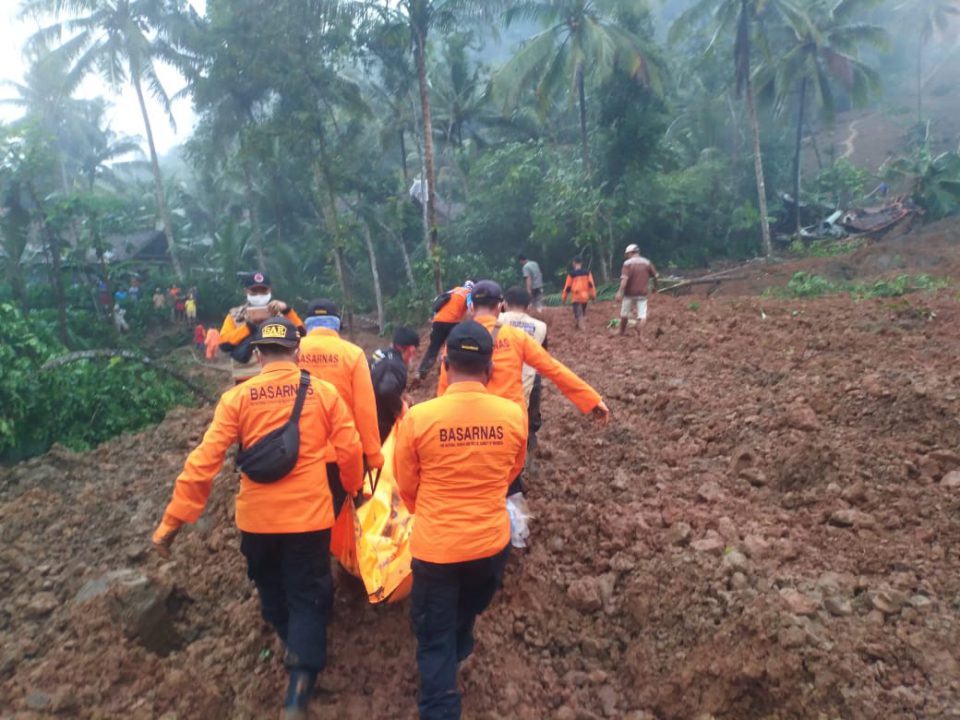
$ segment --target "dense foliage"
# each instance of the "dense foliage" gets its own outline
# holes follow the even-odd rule
[[[44,362],[64,353],[64,349],[50,330],[50,324],[25,319],[18,309],[6,303],[0,305],[0,461],[18,460],[46,450],[56,441],[74,450],[87,449],[124,431],[132,432],[161,419],[171,406],[193,401],[193,396],[177,383],[135,361],[113,358],[105,361],[81,360],[52,369],[44,369]]]

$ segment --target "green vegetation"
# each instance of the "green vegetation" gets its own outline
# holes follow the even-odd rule
[[[798,239],[793,241],[790,246],[791,253],[804,257],[835,257],[850,254],[864,245],[865,241],[861,237],[848,240],[819,239],[807,243]]]
[[[0,419],[0,462],[14,461],[45,451],[56,441],[73,450],[87,449],[122,432],[134,432],[161,419],[173,405],[194,401],[190,391],[140,363],[114,358],[104,361],[82,360],[50,370],[42,368],[45,362],[66,352],[51,331],[49,324],[25,319],[18,309],[9,304],[0,304]]]
[[[933,291],[948,287],[948,282],[940,278],[936,278],[926,274],[908,275],[900,275],[892,280],[883,280],[870,283],[849,283],[834,281],[815,274],[799,271],[791,277],[785,288],[769,288],[765,294],[778,297],[795,298],[812,298],[838,294],[848,294],[859,299],[869,299],[899,297],[912,292]]]

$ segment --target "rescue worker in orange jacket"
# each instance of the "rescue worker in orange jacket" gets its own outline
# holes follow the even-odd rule
[[[584,330],[584,318],[587,306],[590,300],[595,300],[597,296],[595,283],[591,272],[583,267],[583,263],[581,257],[575,257],[571,264],[571,269],[568,274],[562,294],[562,302],[566,303],[568,294],[571,298],[575,323],[578,330]]]
[[[451,331],[466,315],[471,306],[471,301],[470,297],[474,284],[470,279],[460,286],[439,295],[434,301],[430,343],[421,361],[418,371],[418,377],[420,381],[424,380],[432,368],[442,347]]]
[[[485,279],[475,284],[473,291],[474,319],[490,332],[494,339],[493,370],[486,389],[493,394],[513,401],[526,414],[527,410],[522,377],[523,364],[531,366],[544,377],[552,381],[571,402],[583,413],[591,413],[602,425],[609,421],[609,410],[598,393],[564,365],[555,359],[530,336],[521,330],[499,322],[499,315],[503,301],[503,294],[499,284]],[[442,366],[438,389],[438,396],[443,394],[447,387],[448,380]],[[518,475],[510,487],[510,495],[523,491],[522,478]]]
[[[309,303],[305,324],[307,335],[301,340],[299,362],[301,367],[317,377],[332,384],[351,411],[359,433],[367,466],[376,469],[382,468],[383,460],[374,391],[368,364],[361,348],[339,336],[341,321],[338,307],[332,300],[318,299]]]
[[[501,582],[509,551],[510,527],[505,500],[507,486],[524,466],[527,428],[524,413],[517,404],[496,396],[485,387],[492,374],[493,339],[481,324],[468,320],[457,325],[447,338],[447,352],[443,362],[449,384],[442,396],[411,407],[397,425],[394,471],[401,498],[416,517],[411,540],[413,582],[411,604],[420,679],[420,719],[433,720],[459,718],[461,706],[457,685],[457,667],[473,650],[473,629],[476,616],[486,610]]]
[[[284,302],[272,298],[270,278],[260,271],[246,275],[244,282],[246,289],[247,300],[245,304],[230,309],[220,330],[220,350],[231,355],[233,380],[237,385],[258,374],[260,369],[252,354],[252,342],[259,324],[271,317],[283,316],[287,318],[304,334],[303,323],[295,311]]]
[[[362,487],[362,457],[359,437],[347,406],[329,383],[311,377],[301,413],[299,454],[294,468],[286,475],[270,484],[256,483],[242,472],[235,506],[236,522],[241,534],[240,550],[246,558],[248,576],[254,581],[260,597],[262,617],[272,625],[287,648],[284,661],[290,675],[285,710],[288,718],[304,718],[316,676],[326,665],[326,628],[329,618],[333,590],[329,557],[330,529],[334,523],[333,503],[328,483],[328,462],[334,460],[345,491],[355,493]],[[212,422],[199,446],[191,452],[175,485],[173,496],[153,537],[154,547],[167,558],[172,544],[183,524],[198,521],[229,447],[236,442],[247,449],[290,419],[302,375],[297,363],[299,339],[296,327],[286,318],[273,318],[264,323],[252,342],[261,374],[225,392],[218,403]]]

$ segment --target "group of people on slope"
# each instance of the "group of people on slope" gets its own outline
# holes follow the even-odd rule
[[[263,616],[284,643],[289,682],[283,708],[288,718],[304,718],[316,678],[326,665],[326,632],[333,596],[330,556],[331,530],[346,499],[362,492],[365,470],[383,467],[382,444],[390,433],[396,434],[392,469],[401,498],[416,519],[411,540],[413,582],[411,604],[421,688],[419,705],[422,718],[455,718],[460,716],[460,697],[456,687],[457,665],[472,653],[474,620],[489,604],[501,582],[512,536],[506,498],[521,492],[531,421],[528,404],[535,391],[535,380],[523,367],[552,380],[577,408],[606,424],[610,412],[598,393],[545,350],[546,325],[526,313],[532,299],[522,287],[504,294],[497,283],[482,280],[450,296],[460,314],[436,312],[431,346],[440,322],[447,322],[433,359],[443,350],[437,398],[410,407],[407,374],[421,340],[414,329],[398,328],[392,346],[375,352],[368,363],[360,348],[340,337],[341,321],[337,304],[321,298],[310,303],[303,319],[287,304],[273,298],[268,276],[256,272],[246,282],[247,302],[229,311],[221,331],[221,349],[232,356],[235,386],[223,394],[202,442],[188,457],[152,542],[166,556],[182,526],[199,519],[231,444],[247,451],[268,441],[285,427],[299,404],[299,444],[293,469],[274,483],[259,481],[241,469],[235,515],[249,576],[257,587]]]

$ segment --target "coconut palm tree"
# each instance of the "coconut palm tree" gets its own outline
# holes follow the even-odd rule
[[[843,0],[831,5],[825,0],[812,0],[805,8],[784,4],[780,8],[785,21],[785,38],[776,45],[785,50],[768,76],[776,91],[778,112],[783,112],[796,91],[798,95],[797,109],[798,115],[793,169],[796,233],[800,235],[800,184],[801,178],[800,157],[805,113],[811,96],[825,117],[832,120],[836,107],[834,85],[838,84],[849,96],[854,106],[863,106],[880,85],[879,73],[858,59],[860,46],[884,47],[888,39],[886,31],[879,26],[863,23],[859,20],[868,9],[878,4],[879,0]]]
[[[765,183],[760,141],[760,129],[754,93],[752,58],[754,26],[761,13],[770,12],[783,4],[784,0],[699,0],[682,14],[670,28],[670,43],[675,43],[680,37],[708,19],[713,27],[712,38],[706,50],[709,54],[720,39],[733,37],[733,61],[734,79],[737,95],[743,97],[747,106],[752,135],[752,147],[757,188],[763,251],[768,258],[773,252],[769,224]]]
[[[587,128],[587,84],[597,85],[618,69],[629,74],[633,78],[651,85],[658,90],[660,86],[660,72],[642,38],[625,30],[593,0],[534,0],[511,4],[504,16],[506,25],[519,21],[534,21],[546,29],[527,41],[521,48],[494,76],[491,88],[495,97],[502,97],[505,110],[515,108],[525,92],[533,90],[541,116],[546,114],[554,98],[566,88],[573,89],[579,114],[580,140],[584,171],[589,179],[593,176]]]
[[[145,87],[158,102],[173,125],[170,98],[157,75],[157,63],[185,64],[187,59],[181,51],[187,15],[185,0],[26,0],[21,11],[24,16],[53,17],[55,21],[35,34],[31,43],[42,45],[68,38],[55,52],[72,64],[71,75],[78,78],[96,72],[115,90],[128,81],[135,90],[144,125],[154,180],[154,187],[158,209],[163,225],[175,274],[182,280],[183,272],[176,249],[171,215],[164,195],[163,182],[151,124],[145,101]],[[69,18],[63,18],[65,9],[70,14]]]
[[[14,96],[2,99],[0,103],[18,108],[23,111],[23,121],[32,124],[45,134],[57,150],[60,190],[65,194],[70,191],[70,174],[67,167],[67,147],[76,137],[76,129],[81,123],[81,115],[86,102],[72,97],[81,79],[70,71],[69,63],[60,55],[52,54],[47,46],[35,45],[28,50],[29,64],[22,82],[6,81],[2,84],[14,91]]]
[[[438,293],[443,291],[442,269],[437,220],[436,176],[433,140],[433,117],[427,68],[428,41],[432,32],[446,32],[479,21],[491,22],[507,2],[503,0],[398,0],[394,3],[385,3],[380,0],[367,0],[359,3],[387,22],[403,21],[409,29],[416,69],[420,103],[423,150],[423,174],[427,186],[425,212],[424,236],[427,253],[433,264],[434,283]]]
[[[941,34],[946,31],[951,21],[960,16],[960,0],[910,0],[900,5],[898,10],[902,12],[907,22],[918,25],[917,42],[917,118],[918,126],[923,125],[924,50],[936,34]]]

